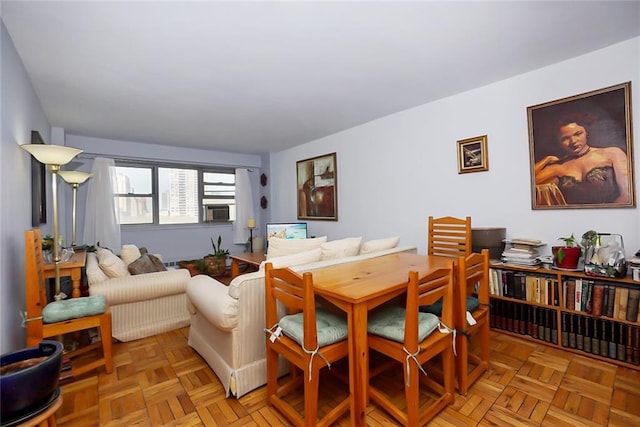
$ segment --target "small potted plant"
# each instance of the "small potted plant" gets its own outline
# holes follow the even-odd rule
[[[213,252],[206,256],[204,262],[205,260],[206,269],[208,274],[214,276],[223,275],[226,271],[226,263],[229,252],[227,249],[222,249],[222,239],[221,235],[219,235],[216,243],[212,237],[211,242],[213,248]]]
[[[554,264],[557,268],[572,270],[576,270],[582,253],[582,249],[578,244],[576,239],[572,233],[569,237],[562,237],[558,239],[565,242],[565,246],[553,246],[552,249]]]

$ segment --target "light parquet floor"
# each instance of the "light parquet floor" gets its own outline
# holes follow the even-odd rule
[[[102,370],[61,386],[64,403],[56,415],[59,427],[80,426],[274,426],[288,425],[277,411],[266,405],[264,386],[238,399],[225,397],[224,389],[213,372],[198,354],[187,346],[188,327],[145,339],[114,345],[114,372],[108,375]],[[492,357],[490,370],[472,386],[467,396],[456,395],[455,402],[430,422],[434,426],[640,426],[640,372],[492,331]],[[390,416],[372,403],[368,408],[367,421],[368,426],[397,426]],[[323,393],[320,407],[329,408],[335,395],[334,390]],[[349,423],[348,414],[336,424],[347,427]],[[398,392],[398,401],[402,401],[402,395]]]

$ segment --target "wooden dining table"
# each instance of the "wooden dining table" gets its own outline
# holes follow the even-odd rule
[[[312,271],[315,293],[347,313],[349,349],[349,383],[351,398],[351,426],[365,426],[365,413],[369,400],[368,390],[369,382],[369,356],[367,338],[367,321],[368,311],[406,291],[409,271],[418,271],[421,276],[440,268],[453,268],[453,257],[431,256],[402,252],[350,263],[341,264]]]

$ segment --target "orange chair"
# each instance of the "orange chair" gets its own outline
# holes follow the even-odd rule
[[[405,426],[416,426],[425,424],[454,400],[454,382],[453,335],[450,328],[453,324],[453,268],[443,268],[420,278],[416,271],[410,272],[405,308],[392,304],[370,314],[368,325],[368,347],[403,365],[406,412],[397,405],[394,398],[374,386],[369,386],[370,398]],[[441,354],[443,378],[441,382],[437,382],[433,377],[422,374],[429,361]],[[419,313],[418,306],[432,304],[442,297],[442,314],[441,318],[429,313]],[[420,383],[424,384],[437,394],[431,404],[420,406]],[[371,375],[377,374],[372,371]]]
[[[350,398],[347,391],[347,396],[321,418],[317,420],[320,369],[348,356],[347,326],[346,318],[326,312],[316,307],[313,286],[312,274],[308,272],[300,275],[287,268],[275,269],[268,262],[265,267],[265,303],[267,330],[266,348],[267,372],[267,402],[276,408],[292,423],[297,426],[328,426],[350,409]],[[297,391],[302,385],[304,392],[304,417],[287,401],[285,396]],[[278,361],[280,355],[292,364],[290,377],[279,381],[278,376]],[[278,306],[286,308],[287,315],[279,317]]]
[[[55,337],[68,333],[81,331],[91,328],[99,328],[101,341],[65,354],[65,358],[73,358],[101,346],[102,350],[102,357],[97,360],[78,366],[72,365],[71,376],[78,376],[104,365],[106,373],[113,372],[111,321],[111,313],[107,305],[105,313],[83,317],[73,318],[53,323],[45,323],[46,319],[43,319],[43,310],[49,304],[47,300],[43,267],[44,261],[43,257],[41,233],[39,229],[32,229],[25,232],[25,261],[26,299],[26,315],[25,319],[27,335],[26,339],[27,347],[37,346],[44,338]],[[75,303],[84,299],[77,298],[63,302]]]
[[[457,334],[456,339],[456,375],[459,393],[463,395],[467,394],[469,386],[475,382],[483,373],[489,369],[490,347],[489,298],[489,249],[484,249],[481,254],[473,253],[467,256],[460,256],[458,260],[457,273],[457,281],[454,294],[456,299],[454,314]],[[474,336],[478,337],[476,352],[472,351],[471,341]],[[471,325],[467,316],[468,311],[474,320],[476,324]]]
[[[467,216],[465,219],[461,219],[452,217],[443,217],[435,219],[431,216],[428,217],[428,227],[427,250],[428,255],[437,255],[442,256],[457,257],[461,255],[469,255],[472,251],[472,244],[471,217]]]

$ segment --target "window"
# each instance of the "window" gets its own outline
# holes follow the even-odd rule
[[[226,222],[235,220],[235,173],[233,169],[191,168],[178,165],[162,165],[136,164],[136,165],[116,165],[116,181],[114,192],[120,215],[120,224],[193,224],[208,222]]]

